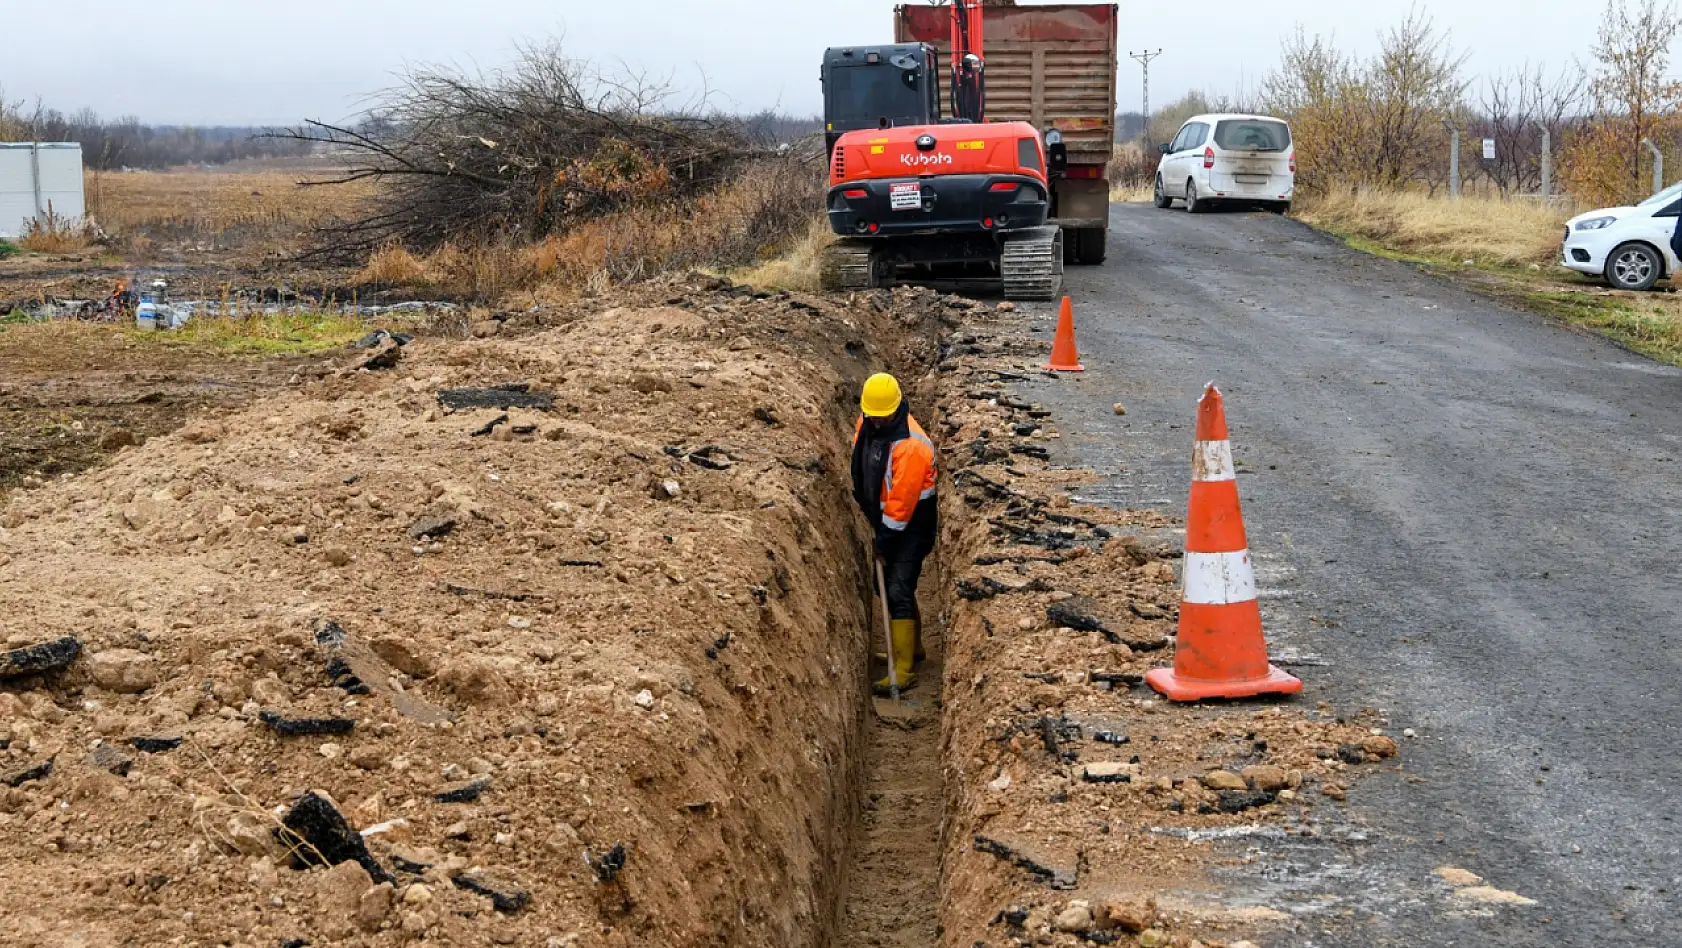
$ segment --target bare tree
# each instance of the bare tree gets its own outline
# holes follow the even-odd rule
[[[1580,67],[1566,67],[1551,76],[1543,65],[1528,65],[1492,77],[1485,82],[1480,99],[1481,112],[1471,126],[1495,142],[1496,158],[1479,162],[1484,173],[1503,194],[1536,192],[1541,186],[1541,153],[1545,128],[1551,147],[1557,149],[1564,142],[1565,132],[1584,104],[1584,76]]]
[[[1405,21],[1382,36],[1379,56],[1368,70],[1372,142],[1369,160],[1374,182],[1395,188],[1411,180],[1434,177],[1446,150],[1441,147],[1446,138],[1442,123],[1458,114],[1468,83],[1461,75],[1468,54],[1455,52],[1446,33],[1439,32],[1431,20],[1414,9]]]
[[[1600,66],[1593,76],[1590,89],[1599,117],[1624,118],[1628,169],[1634,189],[1641,189],[1645,152],[1641,140],[1655,136],[1660,127],[1672,120],[1682,100],[1682,84],[1667,78],[1671,46],[1678,32],[1677,10],[1673,2],[1656,0],[1612,0],[1605,9],[1593,53]]]
[[[325,146],[344,161],[343,173],[321,185],[372,179],[384,184],[369,214],[325,233],[324,253],[353,258],[392,240],[422,251],[465,240],[531,241],[564,231],[570,224],[635,204],[702,193],[729,179],[754,150],[740,126],[704,116],[698,104],[674,107],[671,87],[642,75],[609,76],[549,45],[526,48],[512,68],[475,76],[439,68],[417,68],[400,85],[375,97],[367,121],[355,126],[314,122],[274,135]]]

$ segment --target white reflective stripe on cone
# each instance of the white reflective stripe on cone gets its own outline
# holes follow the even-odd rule
[[[1194,471],[1193,481],[1210,482],[1235,480],[1235,471],[1230,442],[1226,440],[1196,442],[1193,461]]]
[[[1184,557],[1184,602],[1195,604],[1224,605],[1256,600],[1256,587],[1248,549],[1237,552],[1215,553],[1185,552]]]

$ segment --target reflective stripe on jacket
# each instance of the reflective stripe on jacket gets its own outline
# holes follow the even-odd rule
[[[896,441],[891,444],[881,491],[881,513],[883,526],[893,531],[905,531],[920,501],[935,497],[937,476],[935,448],[916,418],[907,418],[910,437]],[[855,445],[865,420],[861,414],[855,426]]]

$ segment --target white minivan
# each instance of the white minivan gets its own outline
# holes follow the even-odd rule
[[[1282,120],[1265,116],[1234,114],[1195,115],[1183,125],[1171,143],[1159,146],[1162,154],[1154,187],[1155,206],[1168,209],[1177,198],[1194,214],[1208,209],[1213,203],[1228,201],[1260,204],[1282,213],[1289,210],[1294,193],[1295,156],[1290,127]]]

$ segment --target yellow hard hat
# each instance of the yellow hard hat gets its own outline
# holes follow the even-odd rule
[[[902,401],[902,393],[898,382],[892,375],[881,373],[870,376],[864,385],[861,398],[861,410],[864,415],[870,417],[890,417],[898,411]]]

